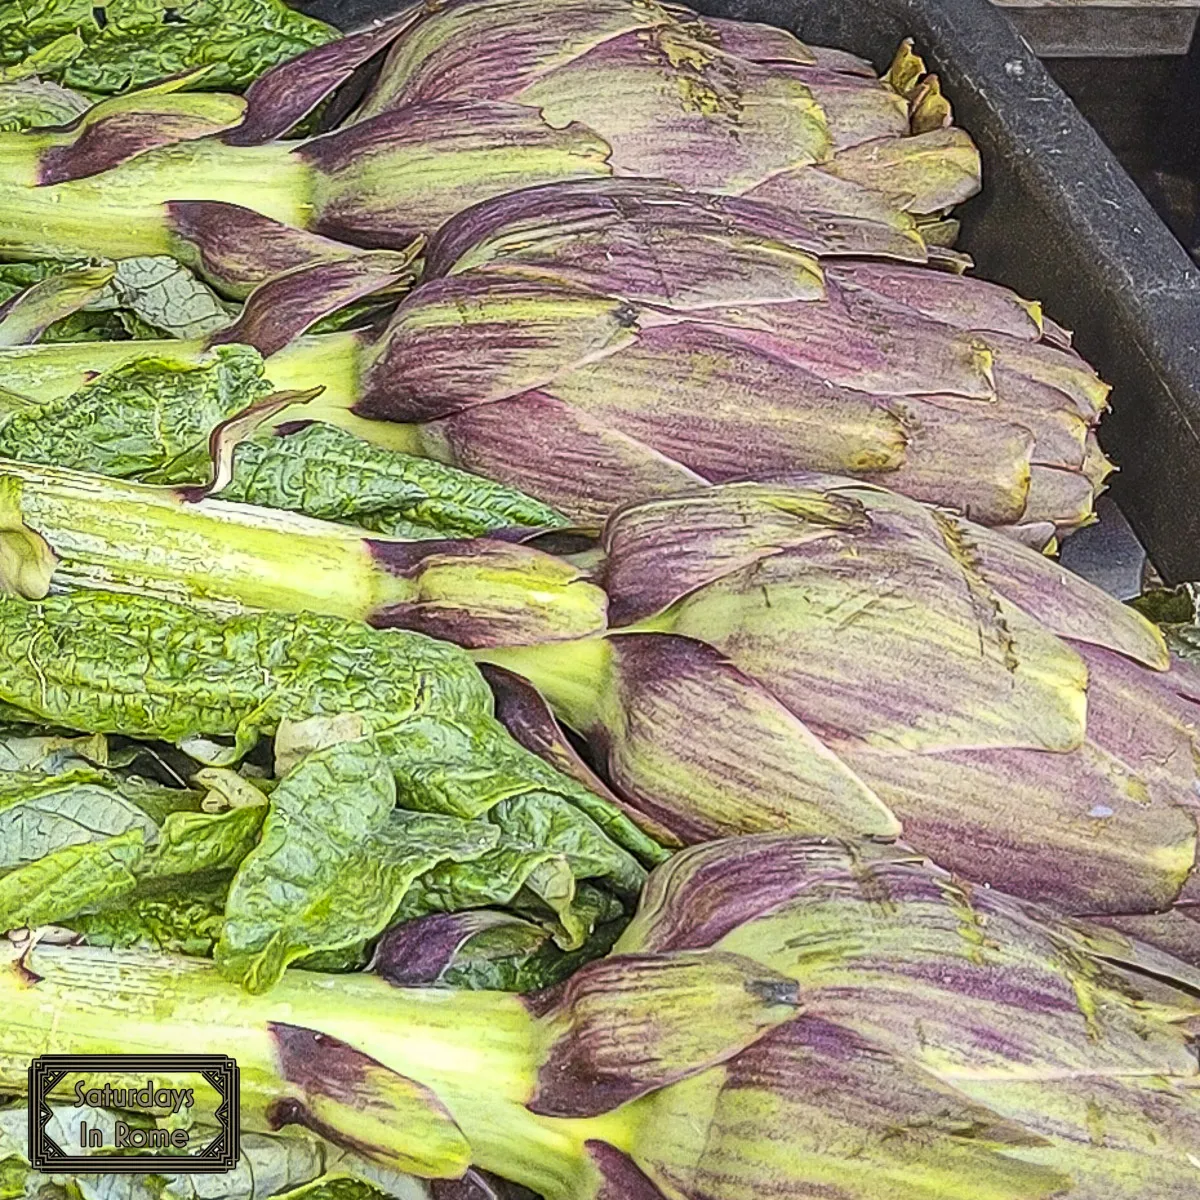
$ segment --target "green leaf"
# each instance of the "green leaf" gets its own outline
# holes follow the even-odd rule
[[[120,835],[89,843],[67,845],[0,877],[0,929],[6,930],[61,922],[92,906],[115,903],[135,889],[137,882],[134,871],[144,854],[144,838],[141,829],[133,829]]]
[[[228,306],[187,268],[170,256],[141,256],[119,260],[115,266],[116,273],[107,298],[91,306],[96,308],[113,307],[127,310],[150,329],[181,338],[202,337],[232,323],[236,310],[233,306]]]
[[[0,772],[0,871],[25,866],[66,847],[98,841],[138,829],[148,844],[158,838],[158,826],[138,805],[115,790],[107,773],[90,768],[77,768],[58,775],[47,775],[32,771]]]
[[[354,524],[377,532],[409,538],[476,537],[501,527],[561,527],[567,520],[546,505],[514,489],[431,460],[386,449],[326,423],[314,422],[284,436],[262,435],[237,447],[233,480],[221,493],[222,499],[296,511],[324,519]]]
[[[27,78],[17,81],[0,83],[0,133],[18,132],[30,128],[68,123],[88,108],[88,99],[49,80]]]
[[[205,89],[242,89],[269,68],[337,37],[335,29],[291,10],[279,0],[178,0],[173,5],[156,0],[111,0],[94,6],[89,0],[28,0],[0,7],[0,66],[13,66],[64,35],[78,34],[83,43],[79,52],[54,68],[47,64],[44,73],[62,83],[96,93],[112,94],[200,66],[211,67],[200,82]]]
[[[272,390],[262,376],[262,358],[251,347],[219,346],[200,365],[156,357],[139,359],[110,370],[63,399],[31,405],[14,412],[0,422],[0,457],[67,467],[117,477],[171,474],[172,465],[207,449],[208,435],[216,425]]]
[[[216,814],[197,812],[177,812],[170,815],[163,824],[156,849],[146,859],[138,873],[140,879],[161,879],[210,872],[235,870],[253,849],[266,814],[266,807],[240,807]]]
[[[85,937],[91,945],[199,956],[210,956],[223,928],[227,883],[196,884],[190,881],[179,885],[179,893],[162,896],[128,896],[117,906],[93,913],[82,914],[60,922]]]
[[[225,973],[256,993],[274,985],[287,965],[303,955],[353,945],[382,931],[413,881],[441,861],[475,859],[497,842],[497,831],[486,824],[396,810],[396,784],[386,756],[372,739],[337,744],[306,757],[273,791],[260,845],[244,861],[229,892],[226,927],[215,957]]]

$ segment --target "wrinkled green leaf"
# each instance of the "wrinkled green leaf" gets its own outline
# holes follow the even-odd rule
[[[86,98],[49,80],[26,78],[10,82],[0,82],[0,133],[18,132],[30,128],[69,123],[89,106]]]
[[[413,880],[443,860],[469,861],[496,843],[499,831],[486,824],[398,810],[396,784],[386,756],[371,739],[339,744],[306,757],[273,793],[261,843],[245,861],[229,892],[226,927],[215,956],[227,975],[256,992],[272,987],[288,964],[304,954],[348,946],[381,932]]]
[[[0,772],[0,871],[25,866],[59,850],[139,830],[148,844],[157,840],[158,828],[149,815],[114,787],[106,773],[93,769],[74,769],[55,776],[31,772]]]
[[[229,325],[235,316],[232,306],[228,306],[187,268],[170,256],[142,256],[120,260],[116,264],[116,273],[106,296],[89,306],[96,309],[113,308],[127,309],[148,327],[181,338],[199,337]]]
[[[1193,583],[1184,583],[1171,588],[1151,589],[1128,603],[1138,611],[1161,627],[1171,651],[1186,660],[1200,663],[1200,586]]]
[[[146,852],[141,829],[132,829],[116,836],[82,844],[69,844],[0,877],[0,929],[6,930],[61,922],[92,906],[115,903],[135,890],[137,882],[134,872]]]
[[[221,813],[189,812],[173,812],[163,824],[155,851],[148,856],[138,875],[145,879],[157,879],[236,869],[254,847],[266,813],[265,807],[237,807]]]
[[[0,457],[61,466],[117,477],[171,475],[174,464],[192,461],[199,451],[206,457],[208,436],[213,427],[272,389],[262,376],[262,358],[246,346],[222,346],[198,365],[158,357],[139,359],[106,372],[63,399],[27,406],[0,420]]]
[[[325,519],[344,522],[389,535],[411,538],[478,536],[504,526],[555,527],[566,525],[566,519],[544,504],[516,490],[441,463],[383,448],[326,423],[314,422],[283,437],[267,434],[237,447],[233,481],[220,493],[223,499],[297,511]]]
[[[98,912],[79,915],[62,922],[94,945],[201,956],[210,955],[223,927],[227,883],[199,884],[189,881],[179,885],[178,893],[164,896],[128,897],[119,905]]]
[[[94,6],[89,0],[26,0],[0,9],[0,66],[14,65],[62,36],[77,33],[83,41],[80,50],[55,69],[46,66],[46,71],[61,83],[105,95],[135,87],[200,66],[211,66],[198,85],[210,89],[241,89],[266,70],[338,35],[329,26],[288,9],[280,0],[178,0],[170,5],[158,0],[111,0]]]

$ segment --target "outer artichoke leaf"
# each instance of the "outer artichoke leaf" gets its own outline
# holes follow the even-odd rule
[[[0,346],[12,346],[36,342],[50,325],[82,308],[103,293],[115,274],[114,266],[98,266],[63,271],[41,280],[0,307]]]
[[[887,510],[863,490],[870,520],[865,530],[808,542],[719,580],[675,606],[670,627],[676,633],[704,639],[768,689],[819,736],[895,752],[1022,747],[1067,752],[1081,745],[1086,735],[1086,668],[1079,654],[995,593],[944,545],[912,527],[917,518]],[[935,514],[919,510],[921,518],[935,525]]]
[[[950,876],[926,865],[887,860],[861,863],[848,854],[843,873],[813,880],[803,894],[728,932],[715,947],[756,959],[797,980],[809,1013],[840,1023],[947,1080],[1054,1079],[1064,1075],[1161,1076],[1187,1081],[1200,1075],[1186,1028],[1175,1024],[1186,1009],[1181,994],[1170,1011],[1151,1001],[1135,977],[1090,955],[1041,924],[1019,902],[994,890],[961,886]]]
[[[272,1022],[267,1026],[274,1040],[279,1068],[283,1078],[301,1091],[303,1099],[283,1099],[275,1103],[271,1116],[276,1127],[300,1123],[336,1144],[382,1165],[427,1177],[458,1178],[470,1165],[472,1151],[461,1129],[433,1091],[417,1081],[405,1077],[339,1039],[298,1026]]]
[[[678,846],[680,842],[667,828],[621,800],[583,760],[568,740],[549,706],[537,690],[523,678],[500,667],[484,663],[479,667],[495,696],[495,716],[515,740],[562,774],[571,778],[624,813],[634,824],[661,846]]]
[[[390,19],[310,49],[275,66],[254,80],[245,94],[246,109],[241,124],[226,132],[223,140],[228,144],[241,146],[262,144],[284,135],[348,78],[354,70],[398,37],[420,17],[420,9],[414,4]]]
[[[912,312],[887,314],[869,320],[867,314],[847,312],[833,299],[827,302],[795,301],[701,314],[696,320],[719,322],[723,332],[766,353],[792,363],[833,384],[877,395],[917,396],[929,393],[945,393],[983,400],[995,399],[995,388],[991,367],[992,357],[984,338],[927,320]]]
[[[815,1016],[802,1016],[776,1028],[724,1066],[641,1100],[643,1136],[633,1151],[636,1162],[669,1194],[695,1200],[754,1200],[763,1196],[796,1197],[827,1194],[848,1200],[940,1200],[969,1195],[974,1200],[1048,1200],[1066,1192],[1070,1177],[1028,1159],[1041,1143],[1039,1136],[851,1030]],[[765,1128],[786,1130],[786,1136],[764,1137]]]
[[[747,190],[779,171],[825,159],[833,146],[828,123],[812,91],[800,81],[695,41],[669,25],[619,36],[511,93],[511,98],[540,109],[548,123],[557,126],[580,120],[594,129],[610,144],[615,173],[673,180],[688,187],[736,194]]]
[[[1164,636],[1142,615],[1048,558],[989,530],[973,526],[968,529],[959,523],[961,543],[976,569],[1004,597],[1059,636],[1104,647],[1156,669],[1165,670],[1170,663]]]
[[[794,982],[748,959],[717,953],[697,954],[685,951],[644,956],[628,954],[584,966],[557,991],[529,1002],[543,1014],[544,1049],[531,1111],[554,1116],[593,1116],[731,1058],[773,1027],[794,1018],[801,1004]]]
[[[879,80],[841,73],[813,65],[800,63],[774,63],[769,67],[772,71],[802,83],[812,92],[826,118],[834,152],[839,153],[851,147],[883,138],[902,137],[910,132],[909,106],[905,99]]]
[[[901,420],[874,396],[832,386],[809,371],[747,345],[738,331],[696,322],[643,327],[634,343],[558,377],[545,390],[599,420],[714,481],[796,469],[817,469],[850,473],[894,470],[905,461],[907,436]]]
[[[510,269],[536,266],[587,272],[596,279],[605,277],[592,247],[615,239],[618,249],[639,241],[653,252],[657,228],[665,227],[669,234],[710,235],[719,245],[733,241],[750,260],[722,264],[705,254],[705,272],[736,272],[739,280],[750,264],[777,277],[781,262],[770,259],[784,246],[789,249],[781,264],[792,269],[782,277],[794,289],[796,281],[791,272],[802,265],[795,252],[816,256],[893,255],[899,238],[894,226],[834,213],[786,208],[735,197],[690,191],[668,181],[627,178],[593,178],[564,181],[498,196],[467,209],[446,222],[431,239],[426,256],[427,279],[495,264]],[[669,278],[690,278],[692,288],[704,289],[707,281],[683,262],[666,261],[656,253]],[[623,277],[649,287],[654,282],[624,250]],[[764,284],[746,279],[740,286],[747,301],[764,299]],[[900,238],[900,258],[924,257],[910,239]],[[584,246],[576,250],[575,239],[583,239]]]
[[[695,24],[724,51],[760,63],[793,63],[807,65],[815,65],[822,50],[808,47],[793,34],[775,26],[747,21],[706,17],[697,17]],[[875,72],[868,67],[869,73],[873,78]]]
[[[598,529],[615,505],[705,484],[705,479],[679,461],[614,428],[602,416],[594,418],[559,399],[536,390],[511,399],[470,407],[422,429],[431,452],[455,462],[458,466],[515,487],[551,505],[578,524]]]
[[[46,186],[97,175],[149,150],[211,135],[234,125],[243,117],[244,101],[235,95],[164,91],[161,83],[140,91],[104,99],[79,117],[71,131],[63,134],[34,132],[29,136],[46,147],[41,151],[38,184]]]
[[[621,634],[610,639],[613,661],[611,691],[604,707],[608,775],[619,792],[686,841],[785,828],[793,832],[897,836],[900,823],[861,778],[848,768],[785,705],[705,643],[669,634]]]
[[[317,262],[298,268],[260,284],[247,300],[237,321],[209,339],[209,344],[240,343],[253,346],[265,357],[276,353],[322,318],[366,296],[398,287],[415,276],[413,262],[421,245],[415,241],[405,252],[385,251],[365,252],[352,258]]]
[[[841,180],[859,184],[886,194],[901,193],[911,197],[906,207],[915,214],[933,214],[958,205],[977,193],[981,186],[981,165],[979,152],[969,135],[959,128],[953,127],[910,136],[877,139],[842,151],[821,166],[821,170]]]
[[[422,100],[473,97],[504,98],[528,79],[537,77],[626,32],[670,20],[666,11],[654,3],[632,5],[625,0],[561,0],[549,6],[537,0],[511,0],[499,11],[485,0],[460,1],[424,15],[424,20],[395,43],[359,115],[363,117]]]
[[[1159,910],[1175,901],[1196,859],[1196,820],[1180,802],[1180,791],[1148,780],[1119,758],[1090,741],[1070,755],[1005,749],[899,755],[855,746],[838,746],[842,756],[897,814],[911,843],[965,877],[1080,914]]]
[[[652,953],[709,948],[738,927],[804,896],[806,890],[866,870],[875,862],[923,862],[923,857],[901,846],[886,846],[867,841],[839,841],[823,837],[806,838],[785,834],[758,834],[689,846],[651,875],[634,917],[614,947],[614,953]]]
[[[231,296],[247,297],[256,287],[288,271],[317,262],[349,260],[360,253],[355,247],[279,222],[240,205],[218,201],[171,200],[164,205],[171,234],[171,252]]]
[[[303,143],[294,153],[313,166],[313,231],[339,240],[401,250],[417,235],[430,233],[456,212],[505,191],[547,183],[557,179],[610,175],[608,144],[583,124],[551,128],[534,109],[517,105],[461,100],[409,105]],[[506,147],[503,157],[495,154],[497,143]]]
[[[366,376],[363,398],[354,408],[361,415],[396,420],[429,420],[474,405],[511,397],[540,386],[582,364],[616,353],[636,338],[640,320],[652,321],[621,300],[516,281],[498,281],[485,275],[466,275],[431,281],[408,298],[398,310]]]
[[[1047,1081],[961,1081],[960,1088],[978,1102],[986,1104],[1047,1139],[1047,1147],[1033,1156],[1046,1168],[1060,1172],[1073,1183],[1067,1194],[1085,1200],[1142,1200],[1149,1196],[1170,1200],[1187,1200],[1195,1193],[1197,1169],[1194,1150],[1200,1131],[1194,1088],[1152,1078],[1109,1078],[1093,1075],[1077,1075]]]
[[[819,490],[744,483],[685,493],[621,507],[608,519],[602,536],[606,557],[604,584],[610,595],[609,614],[613,627],[625,626],[667,610],[678,599],[725,575],[730,574],[789,547],[836,535],[839,531],[863,527],[868,519],[863,506],[850,497]]]
[[[884,310],[919,313],[928,318],[960,329],[997,332],[1028,341],[1038,340],[1042,333],[1041,305],[1023,299],[1008,289],[972,276],[918,269],[902,263],[875,261],[831,262],[825,265],[826,278],[836,283],[842,303],[852,312],[865,308],[877,316]]]
[[[556,557],[502,541],[482,538],[414,542],[368,541],[373,559],[394,575],[413,580],[412,596],[398,603],[381,605],[370,616],[374,626],[409,628],[471,649],[499,645],[508,646],[584,637],[602,632],[606,627],[607,598],[604,592],[587,581],[579,569]]]

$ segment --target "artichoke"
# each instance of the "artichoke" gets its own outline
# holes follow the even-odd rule
[[[268,284],[248,302],[235,334],[270,356],[265,371],[279,389],[326,389],[294,413],[345,426],[363,437],[514,485],[580,523],[598,527],[615,505],[709,482],[790,470],[825,470],[857,475],[1009,530],[1037,546],[1092,520],[1093,500],[1111,469],[1094,436],[1109,390],[1040,307],[1003,288],[930,263],[957,265],[908,231],[865,218],[786,212],[775,206],[642,180],[590,180],[527,189],[475,206],[444,226],[426,247],[426,281],[405,299],[384,331],[295,336],[327,306],[318,271],[309,272],[307,303],[276,304]],[[7,387],[51,406],[84,383],[84,371],[111,368],[145,355],[208,361],[203,342],[14,347],[0,352]]]
[[[648,182],[616,180],[557,185],[512,194],[476,207],[448,224],[427,248],[427,281],[404,301],[364,367],[357,415],[422,424],[418,442],[424,452],[521,488],[582,522],[599,524],[616,504],[711,481],[790,470],[817,470],[858,475],[931,502],[949,504],[984,524],[1010,526],[1037,545],[1092,520],[1093,498],[1111,469],[1093,436],[1109,390],[1035,305],[1005,289],[964,275],[918,265],[925,253],[884,225],[806,215]]]
[[[903,848],[758,835],[690,849],[656,870],[613,955],[584,967],[562,985],[530,995],[396,987],[377,975],[323,976],[291,969],[267,995],[246,996],[205,961],[27,941],[0,952],[0,1088],[21,1094],[51,1026],[57,1053],[234,1051],[240,1071],[241,1126],[249,1132],[299,1124],[384,1166],[471,1187],[477,1168],[519,1182],[550,1200],[743,1200],[761,1196],[850,1200],[1188,1200],[1196,1193],[1199,1113],[1195,1048],[1200,978],[1188,965],[1111,931],[1059,921],[996,891],[973,891]],[[452,946],[417,946],[423,971]]]
[[[811,51],[779,31],[788,50],[751,49],[777,57],[764,63],[719,48],[723,35],[689,14],[642,0],[539,0],[506,6],[461,0],[316,49],[265,75],[242,97],[182,92],[187,77],[100,102],[69,127],[0,136],[0,239],[11,252],[50,257],[173,255],[234,296],[290,268],[355,255],[350,245],[403,249],[466,207],[507,191],[565,179],[660,175],[683,183],[793,206],[868,217],[911,231],[928,216],[931,241],[945,240],[954,230],[942,220],[948,208],[979,190],[979,154],[907,46],[886,81],[864,75],[858,63]],[[383,74],[351,123],[319,137],[278,140],[355,66],[396,39]]]
[[[951,514],[859,482],[809,474],[778,483],[728,485],[628,506],[611,516],[604,534],[610,634],[572,642],[482,651],[481,657],[534,683],[566,724],[585,736],[615,791],[687,841],[781,829],[808,834],[898,836],[963,877],[1083,915],[1158,913],[1195,898],[1200,679],[1189,665],[1171,658],[1159,630],[1134,611],[1016,541]]]

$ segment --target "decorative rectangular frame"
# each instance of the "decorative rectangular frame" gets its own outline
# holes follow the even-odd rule
[[[142,1173],[221,1173],[235,1168],[240,1156],[240,1078],[236,1060],[225,1055],[101,1055],[42,1055],[32,1061],[28,1073],[28,1158],[34,1170],[57,1174]],[[160,1153],[129,1155],[70,1155],[46,1133],[46,1123],[50,1120],[49,1093],[68,1074],[79,1072],[111,1074],[144,1073],[199,1074],[216,1089],[221,1099],[215,1113],[221,1131],[196,1154],[166,1156]]]

